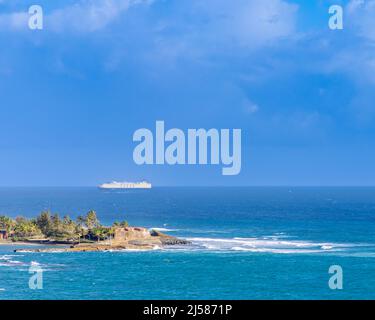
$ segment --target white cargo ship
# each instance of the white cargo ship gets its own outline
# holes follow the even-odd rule
[[[112,181],[112,182],[99,185],[99,188],[102,189],[151,189],[152,187],[151,183],[145,182],[147,181],[137,182],[120,182]]]

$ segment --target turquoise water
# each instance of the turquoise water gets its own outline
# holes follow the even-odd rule
[[[2,188],[0,192],[0,214],[34,216],[42,210],[47,209],[74,217],[91,209],[96,210],[102,223],[108,224],[115,220],[127,219],[131,224],[164,230],[170,234],[190,239],[192,246],[142,252],[67,253],[13,253],[13,247],[0,245],[0,299],[375,299],[375,188],[156,188],[151,190],[106,192],[93,188]],[[331,290],[328,286],[329,275],[328,270],[331,265],[341,265],[344,273],[344,290]],[[28,285],[31,265],[39,265],[43,271],[43,290],[31,290]]]

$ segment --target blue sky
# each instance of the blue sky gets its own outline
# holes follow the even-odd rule
[[[32,1],[0,0],[0,186],[89,186],[112,180],[136,180],[145,178],[158,185],[375,185],[375,19],[375,0],[330,1],[264,0],[211,1],[207,0],[85,0],[36,0]],[[164,120],[167,128],[241,128],[243,137],[241,175],[229,177],[221,175],[221,166],[138,166],[134,164],[132,134],[139,128],[154,128],[156,120]],[[44,31],[30,31],[27,27],[27,10],[31,4],[41,4],[44,10]],[[334,32],[328,28],[328,9],[331,4],[341,4],[344,8],[344,30]]]

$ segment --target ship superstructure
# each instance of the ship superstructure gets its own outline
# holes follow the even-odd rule
[[[111,182],[102,184],[98,187],[101,189],[151,189],[152,187],[151,183],[147,182],[148,181],[134,182],[121,182],[113,181]]]

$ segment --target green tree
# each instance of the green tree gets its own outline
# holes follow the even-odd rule
[[[116,221],[113,223],[113,227],[120,227],[121,225],[121,223],[117,221]]]
[[[80,237],[84,238],[86,235],[87,237],[88,231],[86,227],[85,228],[86,224],[86,218],[80,215],[79,215],[76,220],[76,233],[78,233]]]
[[[96,227],[90,230],[90,238],[91,238],[98,241],[104,239],[105,232],[104,232],[103,228],[97,227]]]
[[[109,237],[114,235],[114,228],[110,227],[98,226],[100,227],[96,227],[90,230],[89,235],[91,239],[99,241],[108,239]]]
[[[82,226],[80,227],[84,226],[86,221],[85,217],[84,217],[80,215],[79,215],[76,220],[77,221],[77,225]]]
[[[37,225],[35,220],[29,220],[25,218],[21,217],[17,217],[16,220],[16,224],[14,228],[14,236],[23,238],[27,237],[31,237],[40,236],[43,234]]]
[[[85,223],[87,227],[89,230],[94,228],[98,228],[100,225],[100,223],[98,219],[95,211],[92,210],[88,212],[86,216],[86,220]]]
[[[8,233],[12,231],[13,231],[14,227],[15,227],[16,223],[14,220],[9,217],[5,216],[0,216],[0,229],[5,229]]]
[[[45,236],[47,237],[51,230],[52,223],[50,211],[44,211],[40,213],[40,214],[36,219],[36,223],[37,225]]]
[[[113,227],[128,227],[129,225],[129,223],[125,220],[120,222],[116,221],[113,223]]]
[[[68,216],[64,216],[62,223],[62,226],[64,230],[65,237],[71,239],[76,239],[80,237],[80,232],[77,232],[77,226],[75,222]]]
[[[129,225],[128,221],[125,220],[120,223],[121,227],[125,227],[125,228],[129,226]]]

